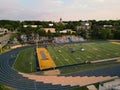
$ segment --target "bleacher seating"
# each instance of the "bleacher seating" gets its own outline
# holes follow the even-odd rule
[[[99,90],[120,90],[120,78],[117,78],[109,81],[101,82],[99,86]]]
[[[54,37],[54,42],[57,43],[65,43],[78,42],[84,41],[85,40],[81,37],[72,35],[73,36],[64,36],[58,37]]]

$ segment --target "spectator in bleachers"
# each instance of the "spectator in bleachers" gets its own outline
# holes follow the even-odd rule
[[[67,43],[71,41],[74,42],[80,42],[85,40],[81,37],[72,35],[73,36],[64,36],[58,37],[54,37],[54,42],[57,43]]]

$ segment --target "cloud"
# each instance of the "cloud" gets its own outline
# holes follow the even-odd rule
[[[50,2],[54,5],[58,5],[58,6],[63,4],[64,2],[61,0],[53,0]]]
[[[117,17],[119,18],[120,14],[118,11],[119,11],[120,5],[119,7],[120,1],[118,0],[0,0],[0,19],[10,19],[29,20],[29,19],[32,20],[50,20],[54,21],[59,20],[60,16],[61,17],[65,20],[70,20],[87,19],[98,19],[103,18],[107,19]]]
[[[104,2],[106,0],[97,0],[100,2]]]

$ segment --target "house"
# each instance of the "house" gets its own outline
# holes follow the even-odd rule
[[[73,33],[77,33],[71,29],[66,29],[61,31],[59,32],[61,33],[66,33],[68,32]]]
[[[112,28],[114,26],[110,25],[103,25],[104,28]]]
[[[44,28],[45,32],[51,31],[49,32],[54,33],[56,32],[55,29],[55,28]]]
[[[103,25],[103,29],[108,29],[113,30],[114,28],[114,26],[112,25]]]
[[[0,35],[2,35],[8,33],[8,29],[2,28],[0,28]]]
[[[81,21],[81,25],[76,27],[77,31],[82,30],[90,30],[91,28],[92,23],[87,21],[83,21],[82,23]]]
[[[37,25],[23,25],[24,28],[28,27],[37,28],[39,26]]]

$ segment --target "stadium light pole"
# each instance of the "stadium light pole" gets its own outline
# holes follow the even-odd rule
[[[36,48],[38,48],[38,38],[36,38]]]
[[[38,39],[37,41],[37,49],[38,47]]]

